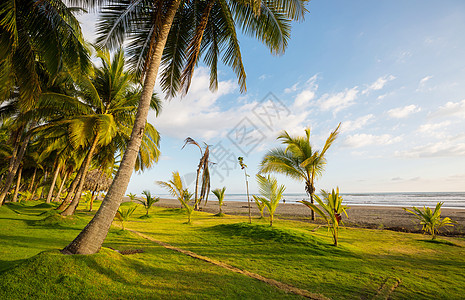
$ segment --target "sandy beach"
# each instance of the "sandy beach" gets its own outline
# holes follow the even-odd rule
[[[353,206],[347,211],[349,218],[343,217],[344,225],[352,227],[359,227],[379,229],[386,229],[410,232],[421,232],[421,227],[417,219],[411,214],[406,212],[400,207],[378,206]],[[294,203],[281,203],[276,210],[275,216],[279,219],[289,219],[310,222],[311,210],[302,204]],[[441,216],[448,217],[457,222],[456,226],[441,230],[441,231],[447,234],[456,235],[465,235],[465,210],[443,208]],[[234,215],[248,215],[248,206],[247,202],[225,201],[223,208],[223,213]],[[213,200],[209,200],[207,205],[201,205],[201,210],[205,212],[214,213],[219,213],[218,201]],[[179,201],[172,199],[162,199],[154,205],[162,207],[175,208],[181,207]],[[255,203],[251,202],[251,209],[252,215],[257,218],[260,215]],[[317,220],[316,223],[322,223],[322,220]]]

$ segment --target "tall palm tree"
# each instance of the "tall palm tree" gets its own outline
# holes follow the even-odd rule
[[[191,144],[196,146],[199,148],[201,156],[196,173],[196,178],[194,194],[195,205],[195,209],[197,209],[202,200],[205,198],[205,205],[208,200],[208,195],[210,191],[210,182],[209,163],[210,165],[209,156],[210,152],[209,149],[209,145],[205,144],[204,151],[202,148],[193,138],[187,137],[184,144],[183,149],[187,144]],[[200,184],[200,195],[198,195],[199,186]],[[202,175],[200,179],[201,173]]]
[[[305,136],[300,136],[292,137],[285,130],[276,138],[282,142],[286,147],[275,148],[267,152],[260,164],[260,173],[269,173],[271,172],[283,174],[293,179],[305,182],[305,188],[306,192],[310,198],[310,201],[313,205],[314,201],[313,197],[315,190],[314,183],[317,177],[321,176],[324,170],[326,163],[325,155],[327,151],[337,137],[340,126],[339,124],[334,131],[330,134],[325,143],[324,147],[320,150],[315,150],[311,144],[310,139],[310,128],[305,128]],[[310,218],[315,219],[314,210]]]
[[[174,0],[158,1],[140,0],[138,1],[112,1],[111,5],[103,9],[101,21],[99,25],[100,43],[112,46],[119,46],[128,36],[130,52],[135,69],[140,73],[144,86],[130,141],[112,185],[97,213],[76,239],[63,249],[63,253],[86,254],[98,252],[106,236],[129,183],[136,159],[148,113],[151,94],[155,85],[160,65],[164,66],[162,73],[161,86],[171,96],[180,91],[187,93],[195,67],[202,56],[206,65],[210,66],[210,88],[217,89],[217,65],[221,52],[223,62],[231,67],[237,76],[241,91],[246,91],[245,78],[246,76],[242,62],[239,44],[236,32],[236,26],[242,29],[245,34],[253,36],[260,40],[275,54],[283,54],[290,36],[290,21],[302,19],[306,11],[305,6],[306,0],[279,0],[259,1],[241,0],[237,1],[219,0],[202,1],[198,0]]]

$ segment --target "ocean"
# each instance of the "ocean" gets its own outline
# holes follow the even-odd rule
[[[417,207],[421,207],[425,206],[434,208],[438,202],[444,202],[442,208],[454,208],[465,209],[465,192],[434,192],[428,193],[410,192],[408,193],[347,193],[341,194],[346,205],[362,205],[408,207],[416,206]],[[292,203],[304,199],[309,199],[305,194],[292,193],[283,195],[287,203]],[[225,201],[247,201],[247,197],[246,194],[225,194]],[[210,195],[208,199],[216,199],[214,195]]]

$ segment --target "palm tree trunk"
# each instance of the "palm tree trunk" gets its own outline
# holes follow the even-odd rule
[[[152,47],[153,51],[149,61],[144,83],[142,94],[128,146],[125,152],[116,175],[108,192],[102,204],[94,217],[78,236],[67,246],[63,249],[62,253],[75,254],[90,254],[97,253],[101,247],[123,198],[132,175],[143,135],[152,96],[163,52],[172,23],[177,10],[180,4],[181,0],[173,0],[163,16],[162,24],[156,40]]]
[[[62,216],[66,216],[73,215],[79,203],[79,201],[81,197],[82,190],[85,182],[88,171],[88,169],[92,160],[93,155],[98,143],[99,139],[98,133],[95,137],[90,149],[87,154],[86,158],[81,167],[83,169],[82,172],[81,178],[79,182],[79,185],[75,194],[73,200],[69,206],[61,213]]]
[[[58,191],[54,199],[53,198],[53,202],[57,202],[58,201],[63,189],[65,183],[70,172],[69,171],[65,173],[64,178],[63,178]]]
[[[18,169],[26,151],[27,146],[31,137],[32,137],[32,132],[30,131],[25,137],[21,144],[19,151],[16,157],[12,161],[12,165],[10,165],[11,169],[8,173],[7,177],[3,186],[0,192],[0,206],[2,206],[5,200],[6,195],[7,195]]]
[[[61,167],[60,163],[57,163],[57,165],[52,181],[48,194],[46,199],[46,203],[50,203],[52,198],[53,192],[56,182],[58,176],[62,166]]]
[[[82,164],[76,175],[76,176],[71,184],[71,186],[69,187],[67,195],[60,205],[60,206],[57,207],[56,210],[61,210],[65,208],[66,204],[70,201],[74,194],[76,190],[79,183],[80,179],[82,175]]]
[[[28,190],[28,191],[32,193],[32,189],[34,186],[36,175],[37,171],[37,167],[35,167],[34,171],[33,176],[29,185]]]
[[[19,191],[21,180],[23,167],[22,165],[17,173],[17,180],[15,189],[13,197],[12,202],[17,202],[17,199]]]
[[[194,209],[197,210],[199,209],[198,196],[198,186],[200,174],[201,169],[201,165],[199,164],[197,171],[196,181],[195,186],[195,204]]]
[[[41,192],[39,198],[40,199],[42,199],[44,197],[45,185],[48,175],[48,169],[45,169],[45,170],[42,182],[42,187]]]

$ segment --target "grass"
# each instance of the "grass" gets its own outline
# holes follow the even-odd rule
[[[380,230],[341,228],[340,247],[334,247],[327,228],[296,221],[276,220],[272,229],[266,220],[255,219],[249,225],[245,217],[225,215],[222,219],[206,213],[194,212],[192,225],[184,224],[185,216],[181,210],[154,207],[150,211],[150,219],[140,219],[146,213],[143,208],[138,208],[126,226],[164,242],[260,275],[335,299],[385,299],[387,294],[391,299],[460,299],[465,292],[463,284],[465,277],[465,240],[460,238],[441,238],[434,242],[428,241],[429,236]],[[106,248],[96,255],[84,256],[63,256],[57,252],[73,239],[91,218],[91,214],[80,209],[76,217],[63,219],[50,211],[50,207],[42,207],[38,201],[24,205],[18,204],[2,206],[0,212],[0,299],[51,298],[96,299],[121,298],[144,299],[150,298],[255,299],[282,299],[298,297],[256,280],[164,248],[154,243],[117,228],[111,230],[103,246],[119,250],[142,249],[145,253],[124,256]]]

